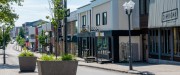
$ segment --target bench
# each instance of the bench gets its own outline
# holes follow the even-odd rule
[[[95,57],[86,57],[84,58],[86,63],[93,62],[95,61]]]

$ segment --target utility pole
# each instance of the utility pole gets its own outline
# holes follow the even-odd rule
[[[4,61],[3,62],[4,66],[6,64],[6,60],[5,49],[5,32],[4,34],[5,27],[3,27],[3,48],[4,52],[3,57]]]
[[[64,46],[65,54],[67,54],[68,53],[67,48],[67,16],[65,14],[64,21]],[[64,0],[64,5],[65,13],[67,13],[67,10],[66,12],[67,8],[67,0]]]

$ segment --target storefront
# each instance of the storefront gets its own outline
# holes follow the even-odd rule
[[[180,6],[179,6],[180,1],[178,0],[150,0],[149,20],[149,24],[148,25],[149,29],[148,36],[149,34],[148,42],[149,58],[149,62],[158,63],[176,63],[180,62],[180,21],[178,13],[180,10],[179,11]]]

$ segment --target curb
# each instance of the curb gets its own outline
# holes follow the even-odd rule
[[[137,71],[124,71],[112,69],[99,67],[86,65],[80,64],[78,64],[78,66],[82,66],[94,68],[106,70],[114,71],[123,73],[134,74],[141,74],[141,72]]]

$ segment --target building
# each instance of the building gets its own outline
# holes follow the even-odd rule
[[[123,7],[124,2],[130,0],[92,0],[91,3],[81,7],[77,9],[78,21],[78,56],[81,57],[86,57],[90,56],[92,57],[96,57],[96,61],[108,61],[119,62],[128,61],[128,57],[129,53],[128,44],[129,39],[127,38],[129,37],[128,32],[128,18]],[[148,28],[147,30],[148,24],[148,5],[149,0],[133,0],[136,4],[131,17],[131,25],[132,39],[133,59],[135,61],[140,61],[147,60],[146,56],[147,52],[147,36]]]
[[[150,0],[149,18],[149,25],[148,23],[149,33],[148,31],[149,37],[148,47],[149,53],[149,57],[148,61],[150,62],[157,63],[176,63],[180,61],[180,28],[179,30],[180,22],[180,18],[179,14],[180,10],[180,1],[178,0]]]
[[[46,36],[49,36],[46,41],[47,44],[48,42],[47,46],[48,45],[46,48],[47,51],[48,49],[51,53],[55,52],[53,51],[54,43],[54,39],[53,35],[54,37],[53,26],[50,24],[52,23],[47,23],[43,24],[37,27],[38,29],[38,35],[41,35],[42,31],[47,32],[48,32],[48,35]],[[39,51],[43,50],[42,49],[42,47],[40,43],[38,43],[38,49],[41,49]],[[38,40],[38,42],[39,42],[39,41]]]
[[[25,34],[26,42],[31,50],[34,51],[38,51],[38,37],[37,39],[38,31],[38,26],[43,24],[48,23],[46,21],[42,20],[39,20],[31,22],[27,22],[23,24],[22,23],[22,27],[25,33],[24,36]]]
[[[67,30],[67,47],[68,53],[76,54],[77,50],[77,11],[74,11],[70,13],[70,17],[66,18],[68,19],[67,28],[68,32]]]

